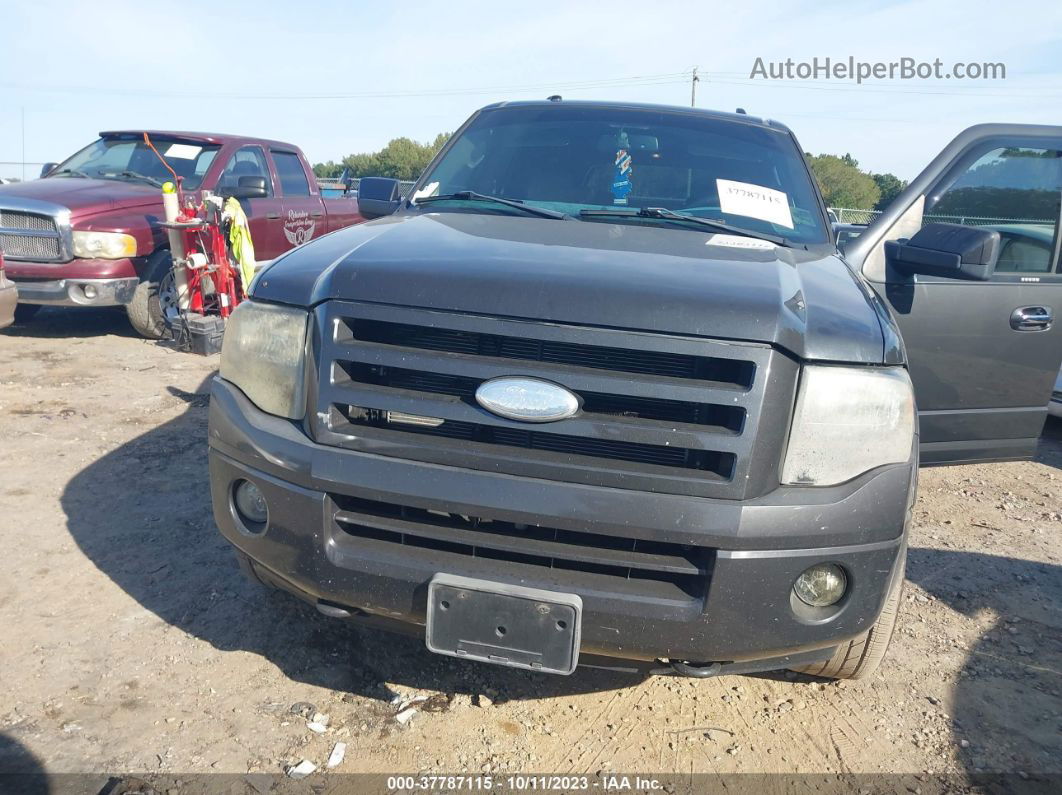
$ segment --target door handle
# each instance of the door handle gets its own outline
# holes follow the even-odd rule
[[[280,214],[277,212],[269,212],[265,215],[267,219],[275,220],[280,218]]]
[[[1050,307],[1040,306],[1016,307],[1010,318],[1011,328],[1018,331],[1046,331],[1053,325],[1053,314]]]
[[[321,211],[314,211],[310,213],[311,217],[317,218],[322,217],[324,213]]]

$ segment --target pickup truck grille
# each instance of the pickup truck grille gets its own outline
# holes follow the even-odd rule
[[[322,344],[315,436],[321,443],[426,462],[601,486],[740,499],[777,485],[777,452],[783,444],[796,381],[796,365],[766,345],[690,338],[346,302],[328,302],[320,310]],[[509,420],[483,410],[475,401],[475,390],[485,381],[499,376],[528,376],[559,383],[581,397],[581,410],[575,417],[551,423],[532,424]],[[764,418],[759,410],[767,399],[784,409]]]
[[[55,220],[51,216],[23,211],[0,208],[0,248],[8,258],[16,260],[49,261],[59,261],[61,257],[60,236]]]
[[[472,516],[333,494],[331,498],[335,528],[361,548],[366,544],[402,545],[407,555],[428,554],[438,559],[439,553],[515,564],[529,579],[576,580],[587,574],[597,576],[602,585],[622,583],[638,592],[663,598],[694,599],[703,598],[715,554],[710,548],[515,523],[494,518]]]

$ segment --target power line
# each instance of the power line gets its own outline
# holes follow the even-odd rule
[[[200,91],[181,91],[90,86],[68,86],[32,85],[4,82],[0,86],[50,93],[88,93],[117,95],[236,100],[317,100],[415,98],[494,94],[505,95],[523,93],[565,90],[572,91],[641,86],[665,85],[686,82],[688,71],[636,76],[577,81],[558,81],[508,86],[474,87],[396,91],[367,91],[321,94],[259,94],[237,93],[204,93]]]

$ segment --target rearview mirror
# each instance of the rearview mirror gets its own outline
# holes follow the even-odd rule
[[[887,262],[898,271],[909,274],[921,274],[960,279],[984,281],[990,279],[994,272],[1001,248],[1000,233],[989,227],[977,227],[946,223],[932,223],[926,225],[908,240],[890,241],[885,242],[885,253]]]
[[[266,198],[268,195],[266,178],[259,176],[248,176],[239,176],[237,186],[228,188],[221,191],[221,195],[241,199]]]
[[[362,177],[358,187],[358,205],[360,214],[369,220],[394,213],[400,207],[400,194],[399,183],[396,179],[376,177]]]
[[[44,164],[41,169],[39,177],[43,179],[45,177],[60,164],[56,162],[49,162]]]

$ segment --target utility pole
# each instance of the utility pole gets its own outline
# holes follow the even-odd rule
[[[22,181],[25,182],[26,178],[25,146],[25,109],[23,105],[21,108],[21,132],[22,144],[21,149],[22,171]]]
[[[696,88],[700,78],[698,76],[698,70],[696,66],[692,69],[691,92],[691,107],[696,107]]]

